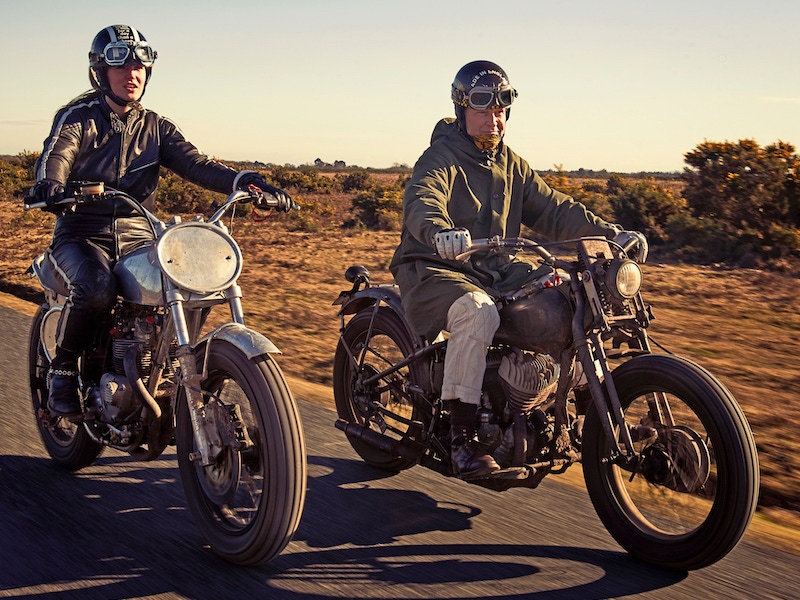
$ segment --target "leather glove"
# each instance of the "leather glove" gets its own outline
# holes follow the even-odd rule
[[[466,228],[444,229],[434,235],[434,243],[436,250],[440,257],[449,260],[455,260],[458,255],[468,250],[471,246],[472,241],[470,232]]]
[[[621,231],[614,236],[614,241],[622,247],[628,255],[639,263],[645,263],[647,258],[649,248],[648,243],[643,233],[635,231]]]
[[[64,198],[65,194],[65,188],[60,182],[48,179],[44,179],[35,183],[29,191],[29,197],[35,198],[35,202],[43,202],[46,206],[42,209],[58,215],[64,208],[59,206],[56,203]]]
[[[239,174],[237,185],[237,189],[247,191],[250,186],[254,186],[263,192],[273,197],[273,201],[261,198],[253,203],[256,208],[271,208],[280,212],[287,212],[296,206],[288,193],[281,189],[267,183],[264,176],[254,171],[246,171]]]

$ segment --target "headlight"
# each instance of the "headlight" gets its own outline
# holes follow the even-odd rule
[[[193,292],[206,294],[222,290],[230,286],[238,277],[241,271],[242,259],[238,246],[232,237],[214,225],[202,222],[186,222],[171,227],[164,232],[156,243],[156,253],[158,261],[165,275],[178,287]]]
[[[609,292],[620,301],[623,301],[634,297],[639,292],[642,282],[642,273],[638,264],[634,261],[627,259],[615,261],[611,264],[606,276],[606,286]]]

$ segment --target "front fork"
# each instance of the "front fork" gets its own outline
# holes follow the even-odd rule
[[[625,418],[613,378],[599,333],[595,332],[587,336],[583,327],[586,308],[585,296],[577,277],[573,277],[570,281],[576,303],[576,309],[572,324],[573,338],[579,359],[584,369],[592,398],[611,448],[615,449],[607,459],[611,462],[622,463],[623,466],[633,467],[638,459],[630,430],[626,425]],[[599,375],[597,368],[598,363],[600,368]]]
[[[187,400],[197,451],[190,455],[191,460],[200,461],[203,466],[208,466],[214,463],[216,458],[225,448],[225,443],[220,434],[220,425],[217,421],[218,412],[206,404],[201,384],[208,374],[198,372],[196,354],[193,344],[193,335],[188,325],[184,309],[185,300],[180,290],[175,289],[170,283],[166,292],[168,304],[178,346],[176,355],[181,371],[180,385],[183,389]],[[238,285],[234,284],[226,293],[230,303],[233,321],[243,324],[241,305],[241,292]],[[205,358],[207,362],[209,350],[207,345]]]

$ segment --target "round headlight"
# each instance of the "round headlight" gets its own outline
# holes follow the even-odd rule
[[[634,261],[626,259],[621,261],[616,261],[612,264],[607,276],[607,285],[610,292],[621,300],[633,298],[639,292],[642,282],[642,273],[638,264]]]
[[[156,253],[159,264],[165,275],[178,287],[193,292],[206,294],[222,290],[230,286],[240,276],[242,265],[242,257],[238,246],[231,236],[215,225],[202,222],[186,222],[171,227],[164,232],[156,243]]]

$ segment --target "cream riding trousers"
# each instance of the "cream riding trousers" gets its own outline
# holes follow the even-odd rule
[[[491,297],[484,292],[474,291],[460,296],[448,310],[446,329],[450,333],[443,373],[442,400],[460,399],[462,402],[479,405],[484,374],[486,367],[486,352],[500,324],[499,313]]]

